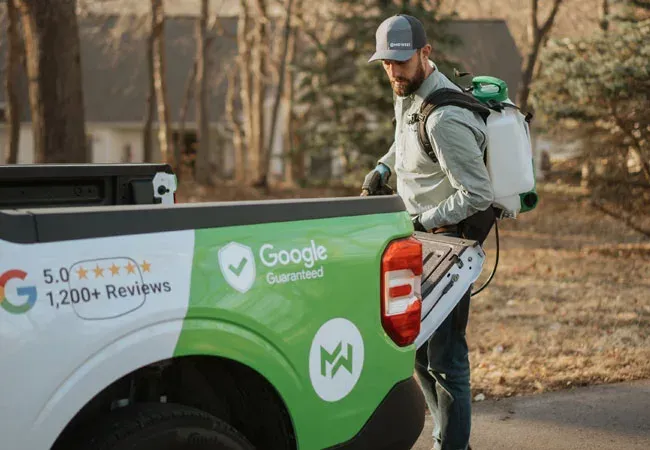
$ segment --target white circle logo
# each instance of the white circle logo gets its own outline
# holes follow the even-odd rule
[[[314,337],[311,347],[309,359],[309,369],[312,385],[320,398],[329,402],[335,402],[347,396],[352,390],[358,381],[362,371],[364,359],[364,344],[361,334],[356,326],[348,320],[343,318],[335,318],[323,324]]]

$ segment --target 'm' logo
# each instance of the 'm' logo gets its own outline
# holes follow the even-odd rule
[[[331,366],[329,378],[333,378],[340,368],[345,368],[351,375],[353,372],[353,347],[351,344],[347,344],[347,357],[342,356],[342,342],[339,343],[332,353],[329,353],[325,348],[321,347],[321,375],[327,378],[327,367]]]
[[[34,305],[37,299],[37,290],[35,286],[25,286],[17,287],[16,290],[17,296],[22,298],[23,302],[19,304],[12,303],[6,296],[6,286],[9,281],[15,279],[24,280],[27,276],[26,272],[19,270],[10,270],[0,275],[0,306],[6,311],[12,314],[23,314],[30,310]]]
[[[317,395],[322,399],[329,402],[335,402],[345,397],[352,391],[359,379],[363,368],[364,356],[364,343],[361,334],[356,326],[349,320],[342,318],[336,318],[330,320],[320,327],[313,339],[309,356],[309,372],[312,385]]]
[[[232,287],[240,292],[245,293],[252,287],[256,277],[256,272],[254,255],[250,247],[235,242],[231,242],[219,250],[218,257],[221,270],[225,280]]]

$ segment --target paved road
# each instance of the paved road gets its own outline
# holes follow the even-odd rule
[[[650,380],[639,382],[597,386],[527,397],[519,397],[502,400],[473,403],[473,426],[471,444],[474,450],[535,450],[539,449],[568,450],[597,449],[618,450],[650,450]],[[412,450],[428,450],[432,448],[431,434],[432,426],[431,417],[427,414],[424,432]]]

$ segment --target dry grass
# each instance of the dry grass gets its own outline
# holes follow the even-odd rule
[[[541,204],[535,211],[522,215],[517,221],[503,223],[500,230],[501,251],[497,273],[490,286],[474,298],[468,331],[473,391],[491,397],[506,396],[560,389],[571,386],[645,378],[650,377],[650,242],[641,235],[627,228],[611,218],[591,209],[576,191],[541,189]],[[492,269],[495,255],[493,234],[486,245],[488,259],[479,286]]]
[[[522,215],[515,221],[502,222],[500,226],[500,259],[496,276],[485,290],[473,298],[468,332],[473,392],[490,397],[518,395],[561,389],[571,386],[646,378],[650,378],[650,240],[588,206],[588,199],[580,189],[549,183],[539,187],[541,199],[538,209]],[[319,197],[357,195],[357,191],[341,188],[283,189],[265,193],[226,184],[207,190],[184,185],[179,193],[180,201],[231,200],[300,197]],[[489,274],[494,264],[494,233],[484,245],[488,257],[478,287]]]

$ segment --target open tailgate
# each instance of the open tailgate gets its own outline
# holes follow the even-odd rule
[[[423,258],[422,289],[422,304],[421,327],[420,332],[415,342],[417,349],[421,347],[431,336],[462,298],[464,294],[477,279],[481,273],[485,259],[485,254],[478,242],[431,233],[415,232],[414,236],[422,243]]]

